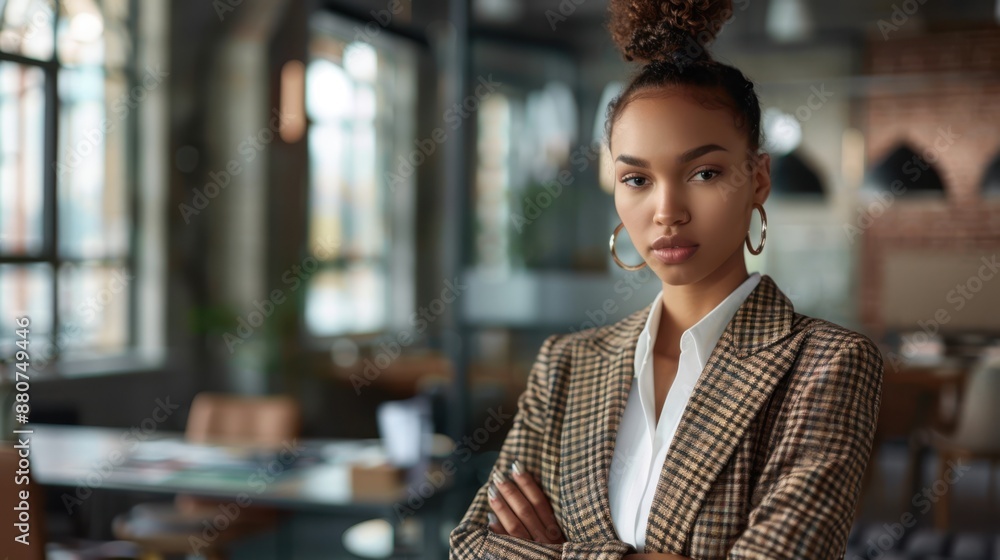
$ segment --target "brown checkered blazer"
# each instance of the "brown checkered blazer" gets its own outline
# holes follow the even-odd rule
[[[827,321],[799,314],[771,278],[765,274],[726,327],[692,393],[660,473],[646,532],[645,552],[667,552],[699,559],[843,559],[864,470],[869,460],[881,398],[883,358],[870,338]],[[616,436],[633,377],[635,345],[650,310],[649,305],[615,323],[570,334],[552,335],[542,345],[493,471],[507,471],[514,458],[529,472],[537,474],[568,542],[562,545],[542,544],[494,533],[488,527],[487,481],[478,491],[466,514],[450,535],[451,559],[494,558],[618,559],[636,549],[618,539],[610,514],[607,483],[610,470],[621,463],[612,460]]]

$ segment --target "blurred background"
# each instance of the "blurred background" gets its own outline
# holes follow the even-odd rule
[[[606,244],[618,221],[601,144],[604,108],[631,74],[606,32],[605,0],[306,1],[301,0],[0,0],[0,392],[3,398],[2,552],[21,558],[229,557],[234,558],[446,558],[448,537],[493,464],[538,348],[547,335],[613,323],[648,304],[661,287],[655,275],[617,269]],[[747,259],[749,269],[771,275],[799,311],[861,331],[880,344],[886,363],[880,426],[847,558],[1000,558],[1000,263],[1000,2],[993,0],[737,0],[732,18],[710,49],[716,58],[742,69],[757,85],[773,167],[766,250]],[[640,258],[624,238],[617,245],[625,263]]]

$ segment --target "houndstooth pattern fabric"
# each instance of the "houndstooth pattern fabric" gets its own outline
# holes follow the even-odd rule
[[[883,359],[872,339],[831,322],[799,314],[769,276],[765,274],[726,327],[690,397],[659,477],[646,531],[645,552],[668,552],[698,559],[843,559],[864,470],[869,461],[881,398]],[[615,323],[574,333],[550,335],[542,345],[493,471],[507,471],[516,458],[527,472],[537,474],[568,542],[561,545],[542,544],[494,533],[488,527],[487,481],[479,490],[459,524],[450,534],[450,558],[619,559],[636,550],[618,539],[611,520],[607,487],[609,472],[627,458],[613,457],[615,439],[631,385],[636,342],[651,307],[647,306]]]

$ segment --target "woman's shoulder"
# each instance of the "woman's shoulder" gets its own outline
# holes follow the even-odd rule
[[[802,347],[806,350],[841,350],[851,348],[856,348],[880,354],[879,346],[866,334],[828,320],[795,312],[792,331],[802,332],[805,336]]]
[[[863,333],[825,319],[803,315],[795,312],[796,326],[792,328],[804,335],[793,364],[792,383],[810,386],[816,383],[837,385],[862,386],[876,389],[881,385],[884,372],[884,359],[879,347],[870,337]]]

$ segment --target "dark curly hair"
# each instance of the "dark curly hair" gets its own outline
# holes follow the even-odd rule
[[[731,0],[610,0],[608,29],[625,60],[645,63],[620,94],[613,99],[607,107],[605,127],[606,142],[610,147],[611,131],[626,105],[640,96],[670,86],[693,86],[724,92],[721,102],[735,111],[737,129],[746,127],[749,149],[755,155],[763,144],[760,103],[751,81],[738,69],[713,59],[706,49],[733,14]]]

